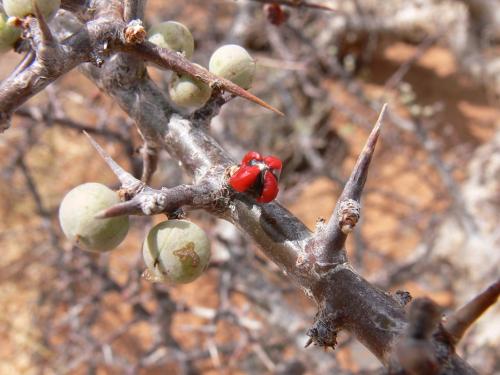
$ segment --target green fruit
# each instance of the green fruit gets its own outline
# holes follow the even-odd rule
[[[256,66],[255,62],[245,49],[237,45],[226,45],[217,49],[212,55],[209,62],[209,71],[216,75],[227,79],[247,90],[251,85],[255,74]]]
[[[165,281],[175,284],[191,282],[200,276],[206,268],[209,262],[210,256],[210,242],[205,232],[198,226],[190,221],[182,220],[168,220],[157,225],[151,229],[143,245],[143,256],[147,269],[144,275],[152,281]]]
[[[192,57],[194,49],[194,40],[192,34],[186,26],[178,22],[172,21],[168,21],[152,26],[148,33],[148,40],[160,47],[169,49],[181,53],[188,59]]]
[[[99,212],[107,208],[120,202],[118,195],[113,191],[104,185],[97,183],[85,183],[74,188],[66,194],[61,203],[59,211],[59,221],[65,236],[79,247],[85,250],[101,252],[112,250],[122,242],[128,232],[129,226],[129,221],[127,216],[123,216],[104,219],[98,219],[94,216]]]
[[[3,0],[3,4],[5,12],[8,16],[14,17],[15,16],[21,18],[30,15],[34,15],[35,11],[32,2],[34,0]],[[59,8],[62,0],[36,0],[39,8],[44,17],[49,18],[54,15]]]
[[[11,26],[6,23],[8,18],[4,13],[0,12],[0,53],[4,53],[11,49],[16,41],[17,41],[21,34],[21,29],[16,28]]]
[[[170,82],[169,91],[170,97],[174,103],[182,107],[198,108],[203,106],[211,96],[212,90],[208,85],[198,80],[187,75],[181,75],[173,74]]]

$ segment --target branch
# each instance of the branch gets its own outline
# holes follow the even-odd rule
[[[0,132],[7,129],[13,111],[33,96],[41,91],[51,83],[83,62],[95,61],[96,57],[95,45],[102,45],[114,31],[116,25],[106,18],[102,18],[88,23],[81,31],[62,42],[51,40],[48,28],[42,20],[39,24],[36,19],[31,19],[27,25],[33,37],[36,59],[22,71],[18,70],[0,84]]]
[[[187,74],[193,76],[218,90],[222,89],[260,105],[278,114],[284,114],[263,101],[230,81],[216,76],[204,69],[197,66],[175,52],[160,48],[149,42],[142,43],[143,29],[133,22],[128,26],[116,20],[103,17],[93,21],[88,22],[82,30],[60,43],[52,39],[49,29],[42,19],[38,22],[34,18],[28,23],[32,34],[36,53],[36,59],[21,72],[17,71],[0,84],[0,132],[8,128],[12,112],[26,101],[63,75],[82,63],[91,62],[100,67],[104,62],[104,51],[107,54],[118,51],[128,52],[142,59],[148,60],[160,66],[174,71],[181,74]]]
[[[277,203],[259,204],[242,194],[233,196],[227,193],[224,179],[226,168],[236,163],[211,136],[191,118],[187,118],[173,112],[162,92],[151,80],[141,65],[136,63],[145,57],[151,57],[153,62],[160,61],[163,67],[173,67],[172,62],[186,65],[185,70],[191,69],[191,74],[205,74],[205,78],[215,83],[221,81],[206,74],[205,70],[193,70],[181,59],[147,43],[125,46],[124,42],[108,47],[113,51],[119,50],[130,54],[120,54],[105,62],[99,70],[87,63],[82,68],[98,87],[111,96],[130,117],[135,120],[140,132],[165,148],[193,177],[194,185],[184,185],[159,191],[149,188],[123,171],[102,149],[97,148],[107,162],[127,184],[138,188],[124,191],[124,198],[131,199],[104,215],[128,212],[139,207],[144,214],[152,214],[161,207],[165,210],[169,203],[163,201],[171,199],[177,206],[181,202],[192,202],[194,207],[202,207],[211,213],[233,223],[255,241],[261,248],[264,254],[274,262],[300,286],[317,303],[319,311],[311,335],[315,344],[334,344],[334,335],[342,328],[348,329],[387,366],[392,356],[396,340],[404,334],[408,325],[403,308],[393,297],[375,287],[362,278],[350,265],[345,256],[340,263],[325,263],[323,258],[310,260],[303,265],[300,261],[307,254],[306,249],[311,240],[311,233],[302,222]],[[345,199],[351,199],[359,203],[360,196],[378,135],[383,112],[363,151],[337,206]],[[470,369],[453,351],[446,351],[443,343],[438,349],[447,354],[443,361],[447,361],[450,370],[462,374],[472,373]],[[149,213],[141,203],[149,200],[138,200],[141,196],[147,198],[153,197]],[[100,40],[117,42],[117,36],[108,35],[109,39]],[[337,232],[343,228],[336,223]],[[117,66],[130,68],[116,70]],[[347,227],[352,224],[345,218]]]
[[[465,305],[448,317],[443,325],[445,329],[450,336],[454,345],[458,344],[468,328],[491,306],[496,303],[500,294],[500,279],[499,279],[485,290]]]
[[[92,145],[97,151],[120,181],[122,186],[121,193],[122,197],[127,201],[108,208],[100,212],[95,216],[98,218],[107,218],[125,215],[152,215],[162,213],[169,214],[187,205],[198,208],[203,208],[209,205],[214,194],[210,195],[208,184],[201,184],[197,186],[191,185],[180,185],[173,188],[163,188],[160,190],[153,189],[147,186],[142,182],[134,177],[115,162],[109,154],[86,132],[84,132]]]

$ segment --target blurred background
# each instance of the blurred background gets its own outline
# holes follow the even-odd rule
[[[201,0],[170,1],[148,0],[147,24],[176,19],[190,28],[197,44],[193,60],[206,67],[212,52],[222,44],[237,43],[249,49],[259,68],[251,91],[285,113],[282,118],[238,98],[228,103],[213,121],[210,132],[237,161],[248,149],[279,156],[284,162],[279,201],[313,229],[318,218],[327,218],[384,101],[390,108],[368,179],[360,223],[349,239],[347,249],[354,267],[368,280],[389,291],[408,290],[413,297],[428,296],[451,312],[498,278],[500,265],[500,11],[497,0],[362,0],[322,1],[335,11],[285,7],[281,25],[259,1]],[[23,106],[13,118],[13,126],[0,137],[0,374],[383,374],[378,361],[347,333],[341,333],[337,350],[325,352],[317,347],[303,349],[316,309],[309,299],[244,237],[234,227],[203,212],[189,212],[187,216],[205,229],[212,240],[213,255],[209,270],[192,284],[172,287],[143,280],[142,243],[149,228],[164,217],[134,217],[128,237],[119,248],[101,256],[81,251],[65,240],[57,221],[58,206],[65,193],[78,184],[93,181],[117,188],[117,181],[82,134],[85,129],[122,165],[139,177],[141,172],[140,139],[130,118],[75,69]],[[460,345],[459,352],[482,374],[500,374],[500,310],[498,305],[481,318]],[[175,161],[164,152],[152,186],[174,186],[190,180]],[[0,80],[6,78],[22,57],[13,52],[0,56]],[[150,74],[165,91],[171,74],[150,68]]]

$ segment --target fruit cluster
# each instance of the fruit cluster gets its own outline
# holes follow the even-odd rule
[[[238,45],[230,44],[218,48],[212,55],[209,62],[209,71],[218,76],[229,80],[245,89],[250,88],[255,74],[256,63],[245,49]],[[188,28],[182,24],[174,21],[168,21],[152,26],[148,32],[148,40],[160,47],[179,53],[189,60],[192,56],[194,51],[194,40]],[[212,90],[208,85],[199,80],[188,75],[179,75],[174,73],[169,84],[169,94],[172,101],[177,105],[181,107],[196,108],[202,107],[208,100],[211,96]]]
[[[7,23],[8,17],[17,17],[22,18],[31,15],[35,13],[33,0],[3,0],[3,6],[4,12],[0,11],[0,53],[4,53],[10,50],[21,36],[21,30]],[[35,0],[40,11],[45,18],[49,19],[56,13],[60,6],[61,2],[60,0]]]
[[[147,268],[143,276],[152,281],[162,281],[174,284],[191,282],[201,275],[208,265],[210,258],[210,242],[205,232],[194,223],[184,220],[168,220],[157,225],[150,230],[143,245],[143,257]],[[86,183],[76,187],[67,193],[61,203],[59,211],[59,221],[65,236],[77,246],[84,250],[96,252],[107,252],[117,247],[125,238],[129,229],[129,221],[128,216],[122,216],[110,218],[95,218],[98,213],[120,202],[118,194],[102,184],[96,183]]]

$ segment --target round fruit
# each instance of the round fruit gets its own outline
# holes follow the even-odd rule
[[[11,26],[6,23],[8,18],[4,13],[0,12],[0,53],[6,52],[12,48],[17,40],[21,34],[21,30],[17,28]]]
[[[226,45],[217,49],[212,55],[209,62],[209,71],[216,75],[227,79],[247,90],[251,85],[255,74],[256,66],[255,62],[246,50],[240,46],[236,45]]]
[[[194,49],[194,40],[192,34],[186,26],[178,22],[172,21],[168,21],[152,26],[148,33],[148,40],[160,47],[179,52],[189,59],[192,57]]]
[[[157,225],[151,229],[143,245],[143,256],[147,269],[145,274],[151,281],[166,281],[175,284],[184,283],[188,283],[199,277],[207,267],[210,257],[210,242],[205,232],[198,226],[190,221],[182,220],[168,220]]]
[[[203,106],[211,96],[212,90],[208,85],[190,76],[173,74],[172,77],[169,88],[169,93],[171,98],[174,103],[182,107],[198,108]]]
[[[33,5],[32,0],[3,0],[3,4],[5,12],[8,16],[14,16],[22,18],[28,15],[34,15],[35,13]],[[62,0],[36,0],[39,8],[42,14],[47,18],[51,18],[59,8]]]
[[[101,252],[112,250],[122,242],[128,232],[129,224],[128,216],[124,216],[102,219],[94,218],[97,213],[107,208],[120,202],[118,195],[113,191],[104,185],[97,183],[85,183],[74,188],[66,194],[61,203],[59,211],[59,221],[65,236],[72,241],[79,247],[85,250]]]

